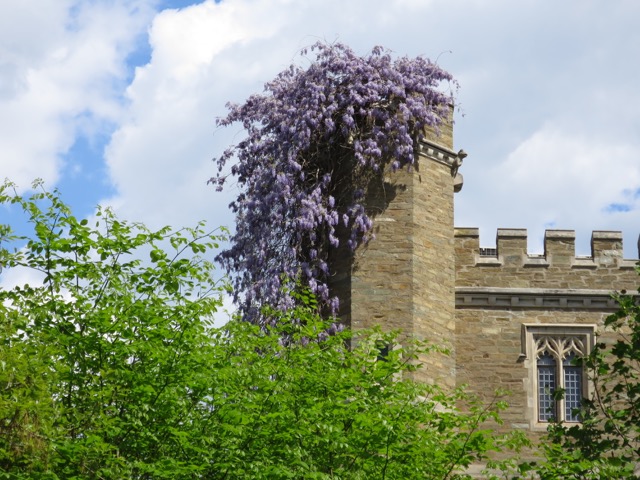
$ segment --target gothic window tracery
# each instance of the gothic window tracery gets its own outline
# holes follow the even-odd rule
[[[583,336],[572,335],[534,335],[537,384],[537,421],[542,422],[548,422],[554,419],[570,422],[580,422],[577,411],[584,395],[584,374],[582,366],[576,364],[576,359],[587,354],[587,338]],[[564,389],[564,395],[557,398],[555,394],[557,388]]]

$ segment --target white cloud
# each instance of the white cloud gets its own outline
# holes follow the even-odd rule
[[[630,189],[640,184],[640,164],[631,145],[618,145],[614,143],[605,143],[598,137],[575,136],[552,125],[548,125],[536,132],[521,144],[507,157],[506,161],[493,169],[494,176],[501,173],[513,191],[520,191],[522,195],[536,201],[537,205],[548,205],[557,209],[577,212],[585,207],[591,211],[603,209],[606,205],[621,194],[624,189]],[[570,192],[565,205],[555,205],[555,198],[566,192]],[[532,187],[523,190],[527,186]]]
[[[386,6],[360,2],[274,0],[267,2],[236,0],[217,4],[211,1],[178,10],[165,10],[155,17],[150,29],[151,62],[136,69],[135,77],[126,92],[130,105],[126,117],[114,134],[106,155],[109,171],[118,193],[109,202],[117,206],[122,214],[134,218],[144,218],[153,225],[190,223],[206,217],[214,224],[232,225],[233,220],[226,208],[234,192],[221,195],[204,182],[216,173],[211,159],[243,135],[241,128],[215,129],[215,119],[226,114],[224,105],[228,101],[242,102],[251,93],[262,91],[262,86],[297,58],[300,49],[321,40],[346,42],[363,53],[379,43],[369,32],[372,28],[382,34],[382,27],[397,30],[403,10],[397,5]]]
[[[215,224],[232,224],[226,206],[232,194],[217,194],[203,182],[215,172],[210,159],[242,135],[241,129],[215,130],[214,119],[223,114],[226,100],[241,101],[294,60],[299,49],[318,40],[342,41],[362,53],[379,43],[401,54],[436,57],[462,81],[460,96],[465,117],[459,117],[456,129],[457,144],[471,153],[463,169],[467,185],[457,198],[456,217],[460,224],[481,226],[484,237],[494,237],[496,228],[525,226],[530,229],[532,249],[539,250],[544,226],[555,222],[556,228],[575,228],[586,239],[593,228],[629,229],[627,236],[637,234],[633,211],[614,214],[604,212],[607,206],[621,200],[623,190],[640,187],[634,153],[638,146],[630,134],[640,122],[638,112],[628,106],[640,101],[634,86],[640,79],[639,68],[627,60],[639,54],[632,19],[639,8],[631,5],[601,11],[592,3],[576,2],[556,6],[553,19],[539,2],[360,1],[264,1],[234,0],[215,4],[211,1],[177,11],[163,11],[154,20],[149,34],[153,53],[151,63],[139,69],[127,93],[132,108],[114,136],[107,155],[112,178],[118,189],[116,201],[128,215],[149,220],[154,224],[189,223],[205,217]],[[612,82],[606,72],[619,72]]]
[[[61,164],[60,156],[70,148],[80,128],[91,134],[91,129],[101,129],[106,124],[117,121],[122,106],[117,85],[127,80],[126,56],[133,48],[137,37],[144,31],[151,12],[149,1],[79,2],[51,0],[23,0],[19,2],[5,2],[0,7],[0,74],[0,171],[3,177],[9,177],[24,189],[35,177],[42,177],[51,185],[59,179]]]
[[[464,148],[470,154],[462,169],[466,186],[456,197],[456,220],[459,225],[478,226],[490,245],[497,227],[528,227],[533,250],[539,250],[545,224],[578,230],[579,245],[587,245],[590,231],[597,228],[624,230],[628,256],[632,256],[640,221],[637,201],[624,192],[640,188],[637,155],[639,144],[640,65],[632,59],[640,57],[639,3],[621,1],[604,9],[598,3],[575,0],[552,4],[537,1],[377,0],[223,0],[219,5],[210,0],[181,10],[165,10],[153,16],[151,0],[73,2],[69,0],[23,0],[17,8],[0,7],[0,176],[9,175],[24,185],[37,175],[55,180],[60,171],[60,155],[72,144],[79,129],[99,129],[109,122],[116,129],[105,154],[110,177],[118,192],[110,201],[125,217],[157,225],[189,225],[204,217],[213,225],[231,225],[232,219],[226,208],[234,192],[220,194],[205,183],[215,172],[211,159],[243,135],[241,128],[215,129],[215,118],[225,114],[225,102],[243,100],[295,60],[300,49],[319,40],[342,41],[363,54],[375,45],[385,45],[400,55],[425,55],[437,60],[461,81],[460,99],[465,116],[456,119],[456,148]],[[139,66],[125,91],[125,58],[139,36],[148,30],[152,57],[148,64]],[[614,203],[629,204],[629,211],[606,211]]]
[[[44,274],[28,268],[22,267],[16,267],[14,268],[6,269],[1,275],[0,289],[6,290],[10,290],[18,286],[21,287],[28,285],[35,287],[42,285],[44,278]]]
[[[207,2],[184,9],[164,11],[155,18],[150,30],[150,41],[153,51],[151,62],[138,69],[126,93],[131,105],[126,118],[114,135],[106,156],[111,177],[118,190],[117,196],[108,201],[119,206],[120,212],[134,218],[143,217],[152,225],[192,223],[207,217],[212,223],[231,226],[233,219],[226,209],[232,195],[218,193],[205,182],[216,173],[211,159],[240,136],[240,129],[215,130],[215,118],[225,114],[225,103],[229,100],[241,101],[250,94],[262,90],[262,85],[290,62],[299,48],[279,36],[295,15],[296,5],[288,0],[274,2]]]
[[[589,243],[592,230],[623,230],[625,234],[625,253],[632,258],[638,255],[635,248],[640,220],[640,214],[634,194],[640,184],[640,165],[637,155],[639,145],[630,142],[620,144],[602,135],[589,136],[565,130],[557,124],[547,124],[523,141],[502,161],[494,162],[483,176],[486,182],[473,193],[483,199],[480,208],[474,212],[480,225],[489,225],[485,238],[493,236],[497,227],[525,227],[529,229],[529,248],[531,252],[542,252],[544,228],[576,229],[578,254],[590,254]],[[612,212],[611,204],[625,205],[624,211]],[[492,240],[485,242],[490,245]]]

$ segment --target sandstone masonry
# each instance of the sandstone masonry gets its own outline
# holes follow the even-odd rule
[[[603,330],[603,320],[618,308],[611,295],[615,291],[637,291],[640,278],[635,270],[636,260],[623,259],[621,232],[594,231],[591,240],[592,251],[590,257],[575,257],[575,232],[568,230],[550,230],[546,231],[544,255],[527,254],[527,234],[525,229],[498,229],[495,248],[480,248],[477,228],[453,228],[453,195],[462,186],[458,170],[466,153],[454,151],[451,124],[446,124],[439,135],[429,134],[420,146],[415,167],[412,171],[387,172],[370,185],[367,195],[368,213],[373,217],[375,239],[352,254],[344,248],[330,260],[335,274],[330,287],[341,299],[340,319],[355,330],[380,324],[384,330],[396,329],[449,348],[451,355],[430,355],[416,379],[452,386],[465,385],[486,400],[492,399],[497,388],[508,390],[510,407],[504,416],[506,431],[514,428],[535,432],[547,428],[540,420],[540,388],[536,371],[537,358],[541,352],[540,342],[547,337],[588,352],[597,336],[604,341],[612,341],[611,334]],[[585,374],[582,394],[591,394]],[[568,346],[563,355],[572,353]]]
[[[487,400],[492,397],[496,388],[503,388],[512,393],[508,400],[511,408],[504,415],[505,429],[546,430],[546,424],[538,421],[538,393],[536,389],[536,358],[531,345],[527,345],[527,331],[538,331],[542,328],[551,335],[572,336],[583,327],[591,343],[598,334],[603,341],[614,340],[602,327],[604,319],[618,308],[611,294],[620,290],[637,291],[640,278],[635,270],[636,260],[624,260],[622,253],[622,236],[620,232],[595,231],[592,235],[592,252],[590,257],[575,257],[575,232],[566,230],[550,230],[546,231],[544,255],[528,255],[526,230],[519,229],[498,229],[495,249],[480,249],[478,228],[458,228],[454,230],[456,258],[456,381],[459,386],[464,384]],[[585,377],[585,395],[590,391]]]

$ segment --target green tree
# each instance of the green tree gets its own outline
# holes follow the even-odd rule
[[[482,425],[488,420],[496,420],[505,402],[483,405],[466,395],[462,389],[447,393],[436,386],[410,381],[408,373],[420,367],[416,358],[430,348],[419,342],[410,342],[401,348],[397,333],[384,333],[376,329],[352,339],[352,334],[317,316],[314,296],[302,294],[298,296],[300,306],[288,312],[267,312],[266,316],[277,315],[272,327],[260,327],[247,322],[232,323],[227,333],[230,343],[224,359],[217,367],[219,388],[214,405],[221,434],[217,438],[216,450],[229,452],[222,466],[228,468],[229,476],[219,475],[214,478],[423,479],[468,478],[463,472],[472,462],[485,460],[490,452],[501,449],[509,439],[496,436]]]
[[[201,404],[209,385],[207,360],[212,347],[207,331],[208,323],[220,302],[221,286],[213,278],[213,264],[202,255],[217,244],[218,236],[207,233],[201,223],[195,229],[151,231],[139,224],[122,222],[108,209],[98,209],[96,227],[74,217],[57,193],[48,193],[35,184],[37,193],[26,199],[16,194],[9,183],[0,188],[0,204],[22,210],[33,229],[33,235],[17,236],[8,225],[1,226],[0,266],[6,271],[21,268],[42,279],[34,283],[0,291],[0,469],[9,478],[179,478],[197,472],[202,440],[193,423],[202,419]]]
[[[546,441],[542,442],[545,461],[538,465],[526,465],[526,469],[533,468],[539,477],[545,479],[565,478],[578,479],[640,479],[640,307],[637,296],[622,293],[616,296],[620,309],[604,321],[605,328],[618,336],[613,342],[599,339],[589,355],[579,360],[587,370],[594,389],[593,398],[584,399],[580,414],[582,424],[570,426],[562,423],[555,423],[550,426]]]
[[[264,316],[275,320],[262,326],[235,319],[219,330],[209,324],[222,287],[214,279],[213,265],[204,258],[219,239],[198,225],[195,229],[149,231],[145,226],[119,221],[110,210],[99,209],[95,228],[73,216],[56,193],[40,192],[27,199],[13,193],[10,184],[0,189],[0,203],[22,208],[33,227],[34,234],[21,237],[2,226],[3,246],[21,241],[18,250],[0,249],[0,263],[6,271],[22,267],[39,273],[43,281],[0,291],[0,478],[207,479],[339,479],[442,479],[465,478],[464,471],[473,461],[481,461],[509,441],[482,427],[486,420],[496,420],[504,402],[482,405],[459,390],[447,393],[436,386],[411,382],[409,373],[420,367],[416,359],[429,348],[418,342],[399,344],[397,334],[374,331],[356,337],[317,316],[314,296],[297,292],[300,306],[287,312],[265,309]]]

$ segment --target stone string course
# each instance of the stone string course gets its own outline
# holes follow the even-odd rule
[[[541,309],[577,309],[594,310],[614,312],[619,307],[612,295],[612,291],[603,290],[521,289],[480,287],[456,287],[456,308],[505,308],[509,309],[518,308]]]

